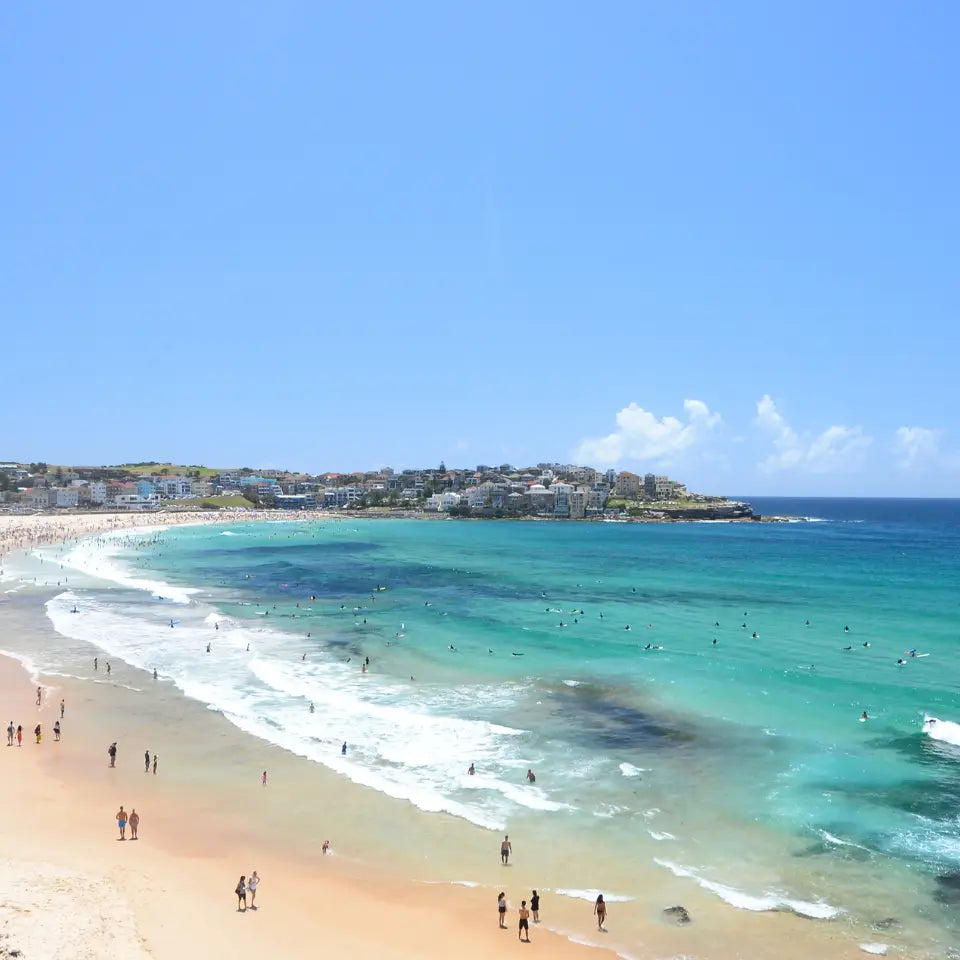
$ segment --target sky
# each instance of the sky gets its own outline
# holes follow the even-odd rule
[[[960,181],[957,176],[960,6],[952,2],[670,3],[261,3],[209,0],[201,4],[4,4],[0,13],[0,343],[4,386],[0,412],[0,459],[93,465],[144,460],[321,471],[560,461],[671,475],[709,493],[880,496],[960,496],[960,435],[957,428]]]

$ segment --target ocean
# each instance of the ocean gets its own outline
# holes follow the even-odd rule
[[[761,514],[806,517],[801,522],[644,524],[330,519],[187,527],[90,540],[44,556],[101,578],[82,589],[68,585],[46,604],[48,616],[65,642],[61,649],[24,651],[40,668],[88,676],[94,654],[142,667],[223,714],[238,727],[415,807],[556,848],[557,893],[587,899],[603,888],[612,902],[649,899],[653,882],[691,890],[723,910],[789,911],[818,921],[847,924],[854,938],[889,941],[916,956],[940,956],[960,930],[954,915],[960,898],[960,665],[956,656],[960,551],[960,500],[748,499]]]

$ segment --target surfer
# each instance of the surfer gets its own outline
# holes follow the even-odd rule
[[[897,663],[897,665],[905,665],[907,661],[906,660],[902,658],[898,658]]]
[[[845,651],[850,651],[852,650],[852,646],[849,645],[843,648],[841,648]]]
[[[862,645],[865,648],[870,646],[870,644],[868,641],[864,641]]]

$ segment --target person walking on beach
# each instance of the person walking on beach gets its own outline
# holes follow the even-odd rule
[[[15,734],[15,727],[11,719],[7,731],[7,745],[12,747]]]
[[[158,758],[156,754],[154,754],[152,762],[152,771],[153,775],[156,775],[157,769]]]
[[[41,725],[37,724],[34,731],[37,745],[41,742]]]
[[[499,926],[502,929],[506,929],[505,919],[506,911],[506,905],[505,894],[501,891],[498,895],[498,904]]]
[[[22,747],[22,735],[23,737],[22,725],[18,725],[16,729],[16,736],[18,747]]]
[[[59,720],[56,720],[53,729],[54,731],[55,741],[59,742],[61,737],[61,729]]]
[[[606,915],[606,905],[602,894],[599,894],[595,903],[594,913],[597,917],[598,925],[598,930],[603,930],[603,925]]]
[[[256,870],[254,870],[251,875],[247,883],[248,889],[250,893],[250,908],[256,910],[257,908],[255,904],[256,894],[260,880]]]
[[[537,890],[533,889],[530,904],[534,924],[535,923],[539,923],[539,903],[540,899]]]
[[[98,659],[99,658],[95,657],[93,662],[93,666],[95,671],[98,670]]]
[[[61,720],[64,716],[65,708],[65,700],[61,698],[60,709],[60,716]]]
[[[145,758],[145,773],[149,773],[150,769],[151,756],[149,750],[147,749],[144,756]]]
[[[129,823],[131,834],[131,840],[138,840],[138,832],[139,816],[136,812],[135,808],[133,808],[130,814],[128,823]]]
[[[111,767],[115,767],[115,764],[117,752],[117,745],[114,741],[108,748],[108,755],[110,759],[109,766]]]
[[[501,859],[503,864],[507,866],[509,857],[512,852],[512,846],[507,835],[506,834],[501,844]]]
[[[36,705],[39,706],[41,705],[42,697],[42,689],[39,685],[37,688],[37,692]]]
[[[519,921],[518,938],[524,942],[530,942],[529,937],[529,911],[527,908],[527,901],[523,899],[519,913]],[[525,931],[525,937],[521,936]]]
[[[246,879],[245,875],[242,875],[239,880],[235,892],[238,898],[238,912],[245,911],[246,909]]]
[[[267,783],[267,772],[265,769],[262,774],[262,786],[266,787]]]
[[[120,834],[119,840],[125,840],[126,838],[125,834],[127,822],[127,815],[122,805],[121,805],[116,815],[115,815]]]

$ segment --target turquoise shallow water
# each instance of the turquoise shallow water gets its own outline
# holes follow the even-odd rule
[[[427,810],[446,811],[488,828],[577,836],[625,862],[682,875],[738,909],[787,909],[825,919],[837,909],[865,927],[895,918],[901,938],[941,946],[951,940],[960,866],[959,822],[960,726],[960,666],[957,662],[957,588],[960,582],[960,502],[755,502],[764,513],[798,512],[821,520],[807,523],[672,525],[356,520],[182,528],[116,547],[114,565],[153,582],[66,594],[48,606],[57,629],[134,664],[158,670],[247,729]],[[639,895],[629,868],[618,869],[623,896]],[[941,718],[933,736],[923,726],[927,714]],[[199,589],[186,601],[173,587]],[[72,563],[94,564],[80,549]]]

